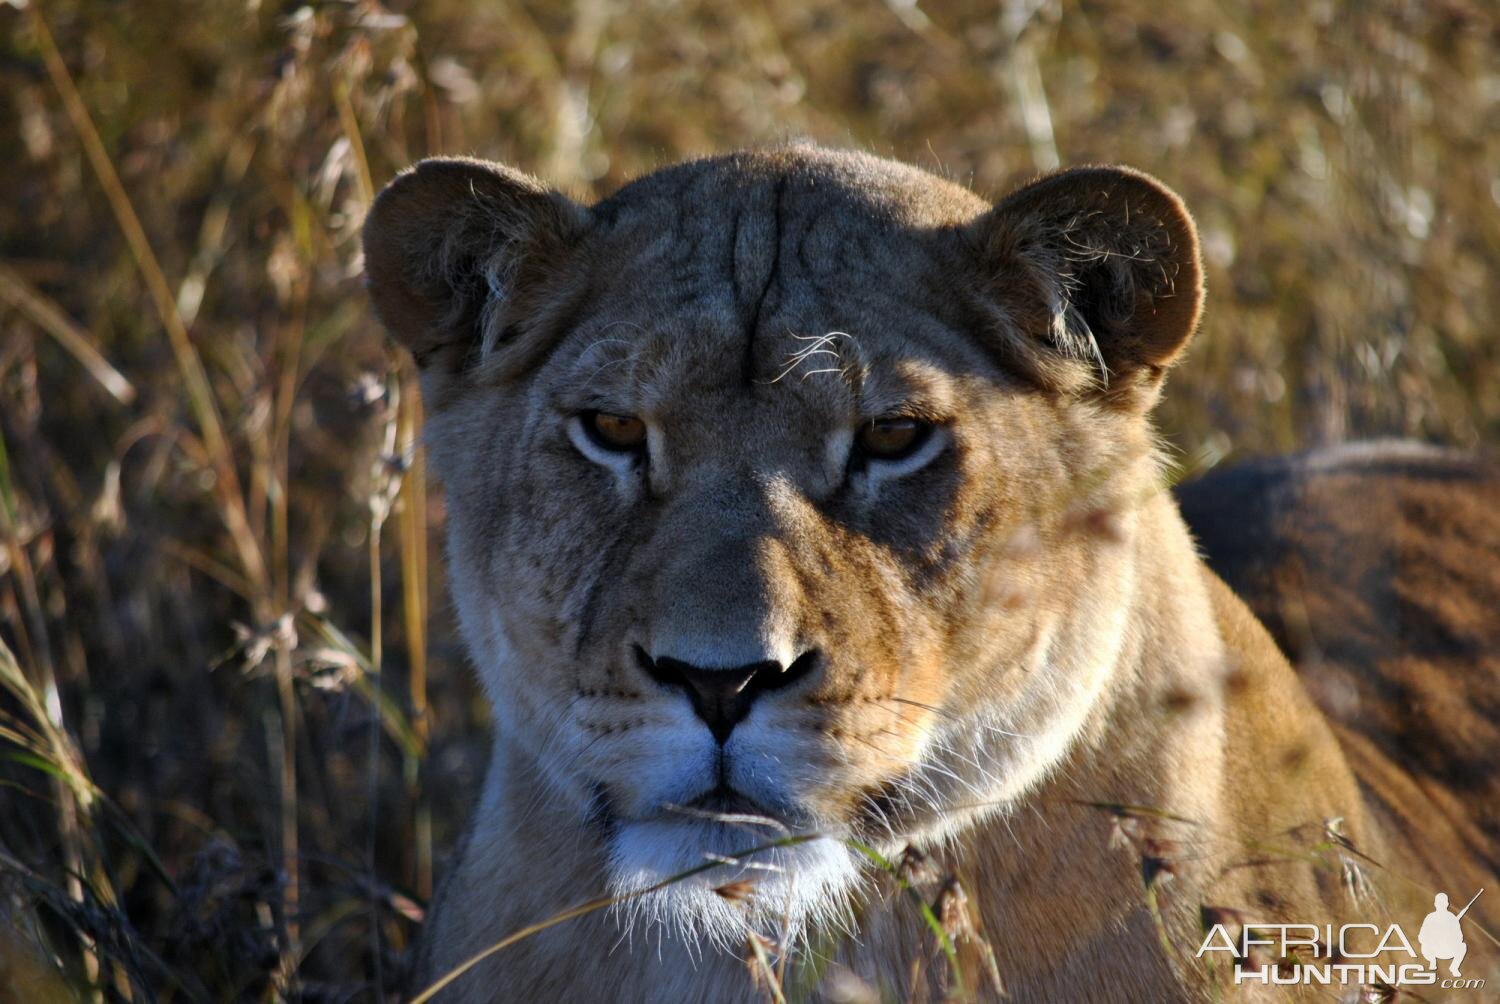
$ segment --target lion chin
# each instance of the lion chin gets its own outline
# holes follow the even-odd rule
[[[849,926],[850,894],[859,880],[860,862],[857,852],[838,836],[815,834],[789,836],[765,826],[700,819],[669,819],[616,823],[609,845],[609,888],[620,900],[613,910],[626,938],[679,939],[694,952],[704,945],[740,948],[751,933],[766,935],[781,944],[794,942],[811,925]]]

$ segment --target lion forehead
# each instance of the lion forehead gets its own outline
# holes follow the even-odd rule
[[[922,172],[855,155],[793,149],[715,158],[674,167],[632,183],[590,211],[596,225],[589,239],[593,277],[589,310],[605,324],[625,318],[634,323],[716,324],[736,333],[750,332],[774,316],[777,326],[820,335],[819,327],[847,327],[887,315],[904,303],[938,300],[923,287],[952,239],[952,228],[983,210],[984,203],[968,191]],[[861,308],[878,303],[881,315]]]

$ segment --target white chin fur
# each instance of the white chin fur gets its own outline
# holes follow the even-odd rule
[[[623,902],[614,909],[626,934],[680,938],[690,950],[707,943],[725,950],[742,950],[748,932],[755,931],[789,945],[812,923],[848,926],[850,893],[859,879],[860,865],[853,851],[837,838],[818,837],[803,843],[770,849],[734,863],[728,863]],[[732,825],[707,820],[675,819],[619,823],[610,846],[610,883],[612,896],[637,894],[708,861],[714,855],[730,855],[774,842],[784,835],[763,827]],[[749,899],[728,899],[713,890],[732,882],[753,883]]]

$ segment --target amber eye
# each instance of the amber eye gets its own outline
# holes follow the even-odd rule
[[[645,423],[637,417],[597,411],[583,413],[581,419],[584,430],[594,443],[604,449],[617,452],[637,452],[645,447],[647,434]]]
[[[856,445],[866,458],[881,460],[900,460],[912,454],[927,440],[932,430],[932,425],[916,419],[907,417],[893,417],[873,420],[859,429]]]

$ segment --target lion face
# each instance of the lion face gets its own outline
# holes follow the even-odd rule
[[[670,885],[638,903],[701,934],[731,935],[746,919],[711,890],[736,878],[756,880],[761,914],[796,922],[837,906],[859,870],[848,837],[889,850],[909,841],[941,838],[975,814],[1000,809],[1039,778],[1086,727],[1110,652],[1122,644],[1124,600],[1131,588],[1132,497],[1152,473],[1144,413],[1166,362],[1190,332],[1197,307],[1196,247],[1175,201],[1151,182],[1115,171],[1092,182],[1156,223],[1112,233],[1156,254],[1169,224],[1179,258],[1155,263],[1187,292],[1193,309],[1164,335],[1136,315],[1165,315],[1171,295],[1116,260],[1087,212],[1010,200],[994,210],[963,189],[886,161],[800,149],[700,162],[653,175],[586,210],[515,175],[481,165],[439,161],[400,178],[376,206],[366,232],[372,292],[383,318],[419,357],[435,407],[429,442],[450,499],[450,564],[464,634],[491,698],[501,739],[531,761],[605,847],[611,888],[631,892],[793,834],[819,835]],[[1061,284],[1048,275],[1057,234],[1098,253]],[[1092,376],[1100,361],[1113,368],[1107,393]]]

